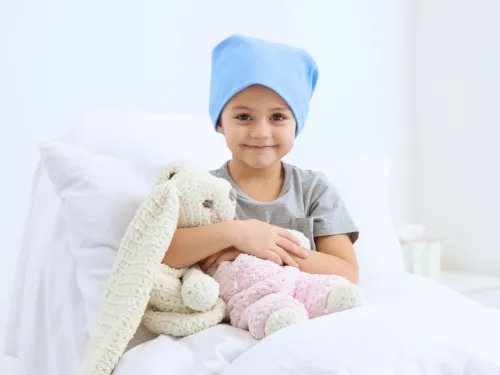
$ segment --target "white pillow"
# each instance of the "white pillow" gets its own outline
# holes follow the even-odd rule
[[[77,283],[85,302],[86,314],[86,332],[90,333],[93,327],[99,311],[101,296],[105,288],[120,242],[127,227],[140,203],[149,193],[158,174],[152,167],[142,166],[110,157],[89,152],[64,143],[48,142],[39,146],[44,166],[61,200],[61,214],[66,225],[69,247],[76,262]]]
[[[335,163],[323,157],[306,165],[296,160],[289,161],[301,167],[323,172],[337,189],[360,233],[359,237],[354,246],[360,269],[360,282],[375,276],[381,277],[387,274],[404,272],[404,264],[400,245],[397,233],[392,221],[388,192],[390,171],[388,160],[383,157],[364,156],[353,160]]]
[[[194,159],[199,165],[208,169],[217,168],[231,157],[223,136],[214,131],[209,118],[183,113],[164,114],[117,112],[108,111],[85,116],[65,134],[57,139],[61,142],[48,143],[40,146],[43,162],[52,179],[59,196],[65,200],[61,213],[67,223],[69,247],[77,265],[76,281],[85,303],[85,334],[89,333],[97,317],[101,296],[123,233],[138,205],[148,192],[162,166],[178,158]],[[100,159],[99,155],[113,157]],[[78,148],[87,152],[79,152]],[[86,206],[87,200],[91,206]]]
[[[360,270],[360,281],[375,276],[382,276],[386,274],[404,272],[404,263],[400,244],[397,233],[392,220],[389,198],[389,183],[390,171],[388,159],[365,157],[335,166],[325,166],[325,172],[338,190],[360,232],[360,236],[354,246],[357,254]]]
[[[60,140],[86,150],[96,153],[115,157],[121,160],[156,167],[167,164],[173,159],[186,158],[193,159],[202,167],[209,169],[219,168],[231,155],[226,145],[224,136],[215,131],[208,117],[199,116],[188,114],[166,114],[144,113],[114,112],[103,112],[88,115],[82,119]]]

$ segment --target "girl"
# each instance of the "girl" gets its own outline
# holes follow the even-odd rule
[[[232,159],[211,173],[229,181],[238,193],[235,220],[201,227],[177,229],[163,262],[177,268],[190,266],[198,262],[205,269],[218,266],[221,261],[232,261],[242,252],[285,265],[295,266],[308,273],[340,275],[354,283],[358,283],[358,266],[353,246],[358,237],[358,231],[336,190],[323,173],[299,168],[283,162],[282,158],[290,152],[304,125],[310,101],[317,83],[318,69],[312,57],[301,49],[285,45],[233,34],[213,49],[210,95],[210,114],[216,131],[224,135],[226,143],[232,154]],[[313,250],[304,250],[285,228],[298,230],[309,238]]]

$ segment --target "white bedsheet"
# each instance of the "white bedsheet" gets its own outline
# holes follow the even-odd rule
[[[333,374],[368,375],[415,374],[468,374],[473,375],[500,374],[500,311],[487,309],[432,281],[405,274],[369,280],[364,287],[370,300],[369,306],[317,319],[285,329],[259,342],[252,339],[248,333],[225,325],[220,325],[186,338],[176,339],[162,336],[136,347],[125,354],[118,365],[114,375],[144,375],[213,374],[234,375],[257,374]]]

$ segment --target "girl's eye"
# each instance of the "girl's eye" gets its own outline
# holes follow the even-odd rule
[[[279,114],[273,114],[271,117],[273,121],[282,121],[286,118],[283,115]]]
[[[246,121],[250,120],[250,115],[246,114],[239,114],[236,118],[241,121]]]

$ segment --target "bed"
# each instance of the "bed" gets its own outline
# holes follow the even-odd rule
[[[361,286],[365,289],[369,303],[364,307],[316,319],[282,330],[261,341],[254,341],[248,333],[223,324],[182,339],[165,336],[154,337],[141,326],[115,369],[114,375],[246,374],[500,374],[500,312],[488,309],[433,281],[405,273],[398,241],[391,220],[387,194],[390,171],[386,160],[369,157],[339,163],[318,160],[313,167],[327,173],[341,193],[362,233],[355,247],[360,264]],[[135,209],[147,192],[160,168],[174,158],[191,158],[207,169],[217,167],[229,157],[221,137],[211,129],[206,118],[181,114],[101,113],[82,118],[65,136],[40,144],[40,161],[34,176],[30,206],[18,266],[14,292],[6,334],[5,353],[17,359],[19,375],[64,375],[76,373],[99,309],[99,301],[121,237]],[[288,161],[302,166],[300,155],[290,155]]]

